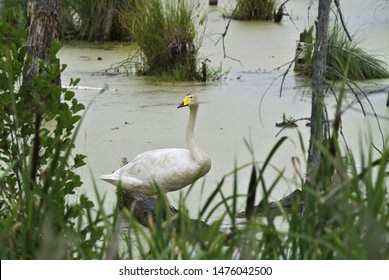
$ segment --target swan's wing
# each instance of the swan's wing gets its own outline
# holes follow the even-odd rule
[[[124,166],[122,171],[124,175],[128,174],[142,180],[151,182],[154,181],[159,184],[164,185],[169,182],[171,184],[175,181],[185,179],[199,168],[198,164],[193,159],[189,151],[185,149],[159,149],[146,152],[139,155],[130,163],[126,166]]]
[[[155,183],[165,192],[177,190],[182,188],[194,182],[200,167],[193,159],[189,151],[185,149],[159,149],[145,152],[134,158],[134,160],[116,171],[111,176],[113,177],[121,183],[123,187],[133,191],[137,191],[145,193],[148,188],[155,192]],[[112,181],[106,180],[110,178],[102,178],[102,179],[112,183]]]

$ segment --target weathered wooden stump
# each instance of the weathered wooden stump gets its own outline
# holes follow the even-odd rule
[[[133,213],[134,217],[138,223],[144,226],[149,228],[151,223],[156,220],[157,210],[157,204],[158,202],[156,198],[151,196],[147,196],[140,193],[130,192],[122,189],[118,195],[119,202],[119,206],[121,209],[126,208]],[[168,209],[163,209],[166,211],[170,211],[170,214],[173,215],[179,211],[172,206]],[[167,212],[164,214],[167,215]]]
[[[129,192],[125,190],[121,190],[118,194],[119,203],[119,207],[122,211],[125,208],[132,213],[137,223],[151,230],[155,229],[155,224],[158,219],[164,221],[169,221],[171,227],[184,232],[186,237],[196,240],[201,240],[201,236],[209,229],[213,230],[211,226],[200,219],[194,219],[190,218],[184,213],[180,213],[180,211],[172,206],[165,204],[165,208],[157,204],[162,203],[156,198],[151,196],[147,196],[139,193]],[[216,232],[215,238],[221,238],[221,240],[228,241],[230,237],[230,234],[220,230]],[[182,220],[185,224],[185,227],[181,226],[183,225]],[[174,218],[171,218],[175,215],[179,215]]]
[[[293,206],[298,206],[300,211],[302,211],[304,204],[303,206],[302,194],[301,190],[296,189],[296,190],[291,193],[277,202],[271,202],[267,205],[263,204],[262,202],[255,206],[254,212],[254,216],[263,216],[264,214],[265,208],[266,210],[267,208],[271,215],[275,216],[282,215],[282,214],[281,208],[287,213],[291,211]],[[244,218],[246,217],[246,213],[247,212],[243,211],[237,215],[237,218]]]
[[[311,28],[307,30],[305,28],[304,30],[300,35],[299,40],[296,45],[296,50],[295,61],[294,70],[297,71],[303,71],[308,67],[307,62],[306,60],[310,54],[309,46],[311,46],[313,41],[313,26],[311,26]]]
[[[278,8],[277,12],[274,12],[274,22],[279,23],[282,21],[282,18],[284,14],[284,10],[282,5]]]

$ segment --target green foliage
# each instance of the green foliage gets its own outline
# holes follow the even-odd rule
[[[329,32],[328,37],[327,70],[326,79],[333,80],[341,80],[345,79],[354,80],[365,80],[372,79],[389,78],[389,73],[388,66],[374,54],[369,53],[360,46],[361,43],[355,34],[352,37],[353,40],[351,42],[342,28],[336,24]],[[305,56],[304,58],[305,64],[300,67],[303,74],[311,75],[311,68],[306,66],[310,66],[313,58],[313,50],[312,45],[308,41],[305,48]]]
[[[132,36],[124,27],[121,23],[120,18],[121,13],[131,10],[133,5],[134,0],[84,0],[80,1],[76,0],[64,0],[62,7],[62,15],[63,21],[62,26],[65,38],[74,38],[92,41],[102,42],[108,40],[131,40]]]
[[[124,29],[119,20],[119,15],[121,11],[129,8],[131,4],[132,0],[92,0],[84,0],[80,1],[70,0],[64,0],[62,7],[62,23],[63,37],[66,39],[79,39],[91,41],[102,42],[108,40],[131,40],[131,35]]]
[[[81,117],[79,114],[85,107],[75,99],[73,92],[53,83],[65,66],[60,69],[55,55],[59,48],[58,43],[53,42],[53,48],[50,52],[50,66],[41,65],[40,74],[32,79],[27,86],[22,82],[23,73],[29,66],[29,61],[26,57],[26,50],[23,46],[25,31],[13,30],[10,24],[0,21],[0,58],[0,120],[0,182],[0,259],[73,258],[96,258],[96,241],[102,237],[102,231],[92,230],[101,220],[101,213],[92,219],[92,202],[83,195],[74,203],[68,202],[82,184],[80,177],[75,170],[84,164],[84,156],[79,154],[72,156],[71,152],[74,146],[74,138],[78,129]],[[85,214],[88,218],[87,228],[84,222]],[[71,85],[76,85],[79,80],[75,80]]]
[[[26,17],[27,11],[26,12],[27,5],[27,1],[25,0],[3,0],[3,6],[0,7],[0,20],[5,22],[11,25],[13,28],[21,30],[24,26],[26,21]]]
[[[189,5],[184,1],[179,0],[171,1],[152,0],[150,1],[137,1],[133,12],[129,13],[125,16],[128,27],[134,35],[135,40],[139,46],[141,54],[141,59],[142,63],[138,65],[138,72],[149,75],[166,76],[172,77],[175,80],[193,80],[198,79],[197,67],[198,59],[197,32],[197,27],[195,19],[195,7]]]
[[[327,79],[342,79],[345,77],[351,80],[363,80],[372,79],[389,78],[389,73],[388,66],[383,61],[379,59],[373,54],[369,53],[360,47],[360,42],[354,34],[353,41],[349,40],[342,28],[338,26],[335,26],[330,30],[328,40],[329,50],[327,56],[327,62],[328,70],[326,75]]]
[[[133,5],[134,0],[63,0],[61,10],[61,26],[62,38],[67,40],[78,39],[91,41],[102,42],[109,40],[132,41],[132,35],[122,24],[120,20],[121,13],[131,10]],[[28,23],[27,10],[27,0],[2,0],[4,10],[13,10],[21,20]],[[0,11],[0,19],[7,20]]]
[[[276,6],[276,0],[238,0],[237,5],[235,10],[231,15],[233,19],[240,20],[273,20],[274,15]]]

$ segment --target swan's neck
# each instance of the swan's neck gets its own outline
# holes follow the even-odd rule
[[[194,131],[198,107],[190,107],[190,113],[189,118],[186,135],[186,140],[187,146],[190,152],[192,157],[194,160],[198,165],[197,173],[196,176],[203,176],[208,173],[211,167],[211,161],[208,155],[196,145],[194,138]]]
[[[190,107],[190,112],[189,117],[186,134],[186,142],[187,146],[193,157],[195,161],[200,161],[202,158],[203,151],[196,145],[194,138],[194,131],[198,107]]]

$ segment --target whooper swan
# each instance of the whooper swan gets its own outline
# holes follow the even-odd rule
[[[164,193],[179,190],[191,184],[208,173],[211,167],[211,160],[207,154],[196,145],[194,138],[194,132],[196,117],[199,105],[199,100],[197,94],[191,93],[186,95],[182,102],[177,108],[189,107],[190,111],[186,134],[186,142],[188,150],[179,148],[159,149],[147,151],[137,156],[129,163],[111,174],[102,176],[99,178],[116,186],[120,186],[124,189],[133,192],[137,192],[146,195],[156,195],[158,186],[160,191]]]

